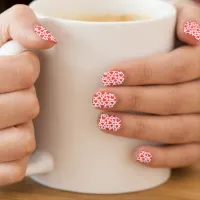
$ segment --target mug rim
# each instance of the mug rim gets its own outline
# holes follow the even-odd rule
[[[34,10],[33,5],[41,2],[42,1],[35,0],[29,4],[29,7],[32,8],[35,13],[38,17],[43,18],[54,20],[64,23],[72,24],[89,25],[121,25],[138,24],[145,24],[167,19],[171,18],[176,17],[177,13],[177,11],[174,5],[175,4],[171,4],[168,2],[158,0],[154,0],[156,3],[156,1],[165,5],[168,6],[171,11],[169,15],[161,16],[153,18],[150,17],[150,18],[140,20],[126,21],[108,22],[90,21],[86,21],[69,19],[65,19],[53,16],[42,14]]]

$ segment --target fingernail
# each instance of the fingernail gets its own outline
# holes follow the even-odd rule
[[[147,164],[152,162],[152,157],[153,157],[151,153],[146,151],[140,151],[140,153],[138,154],[136,159],[138,162]]]
[[[96,92],[98,93],[94,94],[93,99],[93,105],[95,108],[99,108],[101,109],[106,108],[110,108],[114,107],[114,106],[116,103],[116,99],[115,95],[107,92]]]
[[[200,28],[199,24],[195,23],[197,22],[191,21],[186,21],[184,25],[184,33],[192,36],[197,40],[200,41]]]
[[[106,114],[102,114],[100,117],[99,122],[99,127],[101,130],[112,131],[119,131],[121,127],[122,122],[119,117],[118,117],[111,115]]]
[[[102,84],[105,86],[117,86],[123,84],[123,83],[125,80],[125,76],[123,72],[119,71],[108,71],[110,72],[105,72],[102,77]]]
[[[41,39],[44,40],[52,42],[57,43],[57,41],[53,35],[52,37],[52,34],[46,29],[41,25],[36,25],[34,28],[35,33],[40,36]]]

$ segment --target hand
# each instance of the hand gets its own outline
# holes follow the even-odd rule
[[[93,105],[97,108],[105,111],[100,115],[98,123],[99,128],[107,133],[125,137],[151,141],[160,143],[169,144],[164,146],[154,146],[146,145],[138,147],[134,153],[134,157],[137,161],[150,167],[175,168],[191,165],[200,159],[200,79],[200,48],[200,25],[200,8],[190,4],[179,6],[178,10],[177,35],[180,40],[187,44],[175,50],[172,52],[142,59],[135,60],[119,64],[113,67],[103,75],[103,83],[105,87],[95,94],[93,100]],[[130,114],[132,111],[144,113],[144,115]]]
[[[39,105],[34,86],[34,84],[39,75],[40,69],[40,64],[38,59],[34,53],[28,51],[15,56],[1,56],[0,59],[0,186],[14,183],[21,180],[25,176],[29,155],[34,151],[36,144],[35,142],[34,129],[32,121],[39,113]],[[47,30],[43,28],[43,34],[45,30],[45,35],[40,34],[41,27],[39,23],[31,9],[26,6],[19,5],[12,8],[1,15],[0,16],[0,47],[9,40],[12,39],[29,49],[47,49],[52,47],[55,45],[56,41]]]

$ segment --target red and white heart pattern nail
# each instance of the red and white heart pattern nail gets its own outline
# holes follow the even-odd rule
[[[115,86],[122,85],[125,80],[125,76],[123,72],[117,71],[108,71],[110,72],[105,72],[102,77],[102,82],[104,86]]]
[[[200,41],[200,25],[193,21],[186,21],[184,25],[184,33],[187,34],[191,35],[192,36],[197,40]]]
[[[99,124],[99,128],[102,130],[111,131],[115,131],[115,132],[120,130],[122,122],[119,117],[118,117],[111,115],[106,114],[102,114],[100,117]]]
[[[57,41],[53,35],[52,37],[52,34],[46,29],[41,25],[36,25],[34,28],[35,33],[40,36],[41,39],[52,42],[57,43]]]
[[[146,151],[141,151],[137,157],[137,161],[141,162],[139,163],[143,163],[147,164],[151,162],[152,162],[152,157],[153,157],[151,153]]]
[[[104,109],[105,108],[110,108],[114,107],[114,104],[115,106],[117,100],[114,94],[113,94],[106,92],[96,92],[98,93],[94,94],[93,99],[93,106],[96,108]]]

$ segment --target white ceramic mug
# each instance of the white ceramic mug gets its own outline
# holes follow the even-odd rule
[[[58,41],[57,45],[51,50],[37,52],[41,61],[41,75],[36,85],[41,107],[41,113],[35,123],[38,150],[27,171],[27,175],[45,173],[31,177],[36,181],[49,187],[76,192],[106,194],[133,192],[151,188],[165,182],[170,176],[170,169],[150,169],[135,162],[132,156],[133,150],[141,144],[149,144],[149,142],[112,136],[102,133],[97,126],[97,117],[99,112],[92,107],[92,96],[101,86],[101,76],[111,66],[119,62],[169,51],[173,49],[176,17],[176,9],[167,3],[157,0],[52,0],[40,0],[32,3],[31,5],[44,27],[51,31]],[[150,16],[149,20],[126,22],[87,22],[59,19],[53,16],[106,14],[105,13],[118,14],[132,13]],[[6,55],[15,54],[26,50],[12,41],[0,48],[0,55]]]

